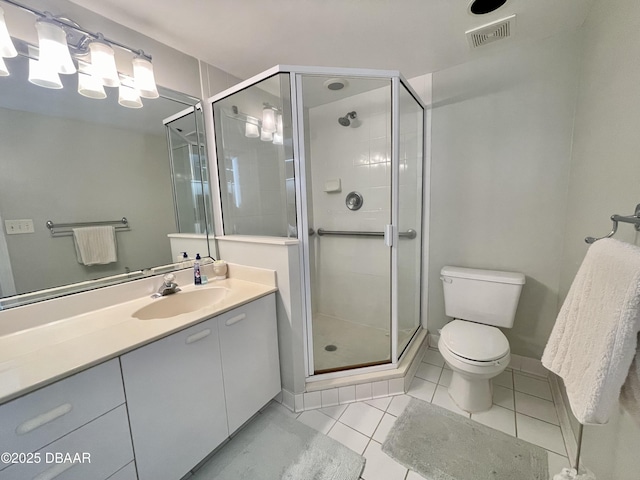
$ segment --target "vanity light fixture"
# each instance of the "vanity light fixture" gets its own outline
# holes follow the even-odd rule
[[[273,143],[276,145],[283,145],[283,119],[282,114],[278,113],[276,116],[276,131],[273,135]]]
[[[270,105],[265,103],[263,108],[262,127],[262,131],[268,133],[272,134],[276,132],[277,127],[276,126],[275,112],[274,108]]]
[[[122,106],[129,108],[141,108],[143,105],[138,91],[134,86],[125,84],[124,82],[120,82],[119,91],[119,96],[118,103]]]
[[[260,139],[261,141],[272,142],[274,137],[274,134],[275,133],[266,131],[263,126],[260,135]]]
[[[31,58],[29,60],[29,68],[28,81],[31,83],[41,87],[52,89],[62,89],[63,87],[59,74],[47,65],[42,63],[38,60]]]
[[[60,25],[55,23],[52,17],[48,16],[37,21],[35,26],[38,34],[39,56],[39,62],[41,67],[55,73],[66,74],[73,74],[77,71],[70,54],[66,38],[66,33]]]
[[[94,99],[103,99],[107,96],[102,82],[100,78],[92,73],[93,65],[88,64],[83,69],[81,65],[78,72],[78,93],[86,97]]]
[[[38,47],[23,41],[19,41],[20,53],[16,50],[4,19],[4,10],[0,7],[0,76],[7,76],[9,72],[2,59],[19,55],[29,58],[29,82],[39,86],[56,89],[63,88],[59,75],[78,73],[78,93],[89,98],[102,99],[107,97],[104,87],[121,87],[121,76],[117,70],[114,47],[134,55],[132,62],[133,66],[134,79],[127,78],[127,84],[119,92],[119,103],[130,108],[142,108],[140,97],[153,99],[159,97],[158,91],[154,76],[151,56],[112,39],[106,39],[102,33],[87,31],[68,18],[58,17],[23,4],[16,0],[0,0],[13,6],[31,13],[37,17],[36,28],[38,35]]]
[[[140,96],[151,99],[158,98],[159,96],[154,76],[153,66],[149,58],[145,56],[143,51],[140,51],[138,55],[132,60],[134,78],[135,86],[140,93]]]
[[[116,87],[120,85],[119,77],[115,61],[115,55],[114,51],[108,43],[104,41],[104,37],[98,33],[99,37],[95,40],[91,41],[88,46],[94,75],[102,80],[103,85],[109,87]]]
[[[0,76],[9,76],[9,73],[8,68],[7,68],[3,58],[0,55]]]
[[[245,136],[249,138],[256,138],[260,137],[260,133],[259,128],[257,121],[255,123],[247,119],[246,123],[245,124]]]
[[[4,11],[0,6],[0,57],[8,58],[12,58],[17,56],[17,51],[10,37],[4,17]]]

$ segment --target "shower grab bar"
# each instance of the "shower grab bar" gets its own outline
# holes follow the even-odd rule
[[[119,220],[100,221],[90,222],[81,222],[59,223],[54,224],[51,220],[46,221],[46,226],[50,231],[51,236],[61,236],[72,235],[73,233],[71,229],[73,227],[96,226],[105,225],[111,225],[116,224],[115,230],[122,230],[129,229],[129,224],[126,217],[123,217]],[[64,228],[68,230],[54,230],[57,228]]]
[[[585,238],[585,243],[591,244],[599,240],[606,238],[611,238],[617,231],[619,222],[626,223],[634,224],[636,231],[640,231],[640,204],[637,204],[635,210],[634,215],[628,216],[623,216],[615,214],[610,217],[613,223],[612,230],[608,235],[601,237],[596,238],[590,236]]]
[[[354,236],[377,237],[384,237],[386,233],[382,232],[354,231],[337,231],[327,230],[320,228],[316,231],[319,236],[329,235],[342,236]],[[398,237],[403,237],[407,238],[412,239],[416,238],[417,233],[414,229],[410,229],[405,232],[400,232]]]

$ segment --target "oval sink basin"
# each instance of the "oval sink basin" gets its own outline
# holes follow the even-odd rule
[[[132,317],[142,320],[147,320],[168,318],[191,312],[212,306],[224,299],[228,292],[228,289],[223,287],[210,287],[186,292],[180,292],[162,297],[139,309],[133,313]]]

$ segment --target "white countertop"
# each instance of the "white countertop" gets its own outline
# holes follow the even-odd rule
[[[226,296],[216,304],[196,311],[162,319],[140,320],[132,316],[135,311],[157,300],[146,296],[6,335],[0,336],[0,404],[4,403],[27,393],[195,324],[277,291],[275,284],[255,283],[237,278],[229,278],[200,286],[181,286],[182,291],[186,292],[214,286],[228,288]]]

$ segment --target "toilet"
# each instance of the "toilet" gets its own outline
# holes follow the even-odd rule
[[[488,410],[492,407],[492,388],[491,379],[503,372],[510,362],[510,350],[508,340],[499,328],[512,328],[518,303],[525,277],[522,273],[475,269],[447,266],[441,269],[441,279],[443,283],[446,316],[454,318],[440,330],[438,349],[453,372],[448,391],[450,396],[461,409],[471,413],[476,413]]]

